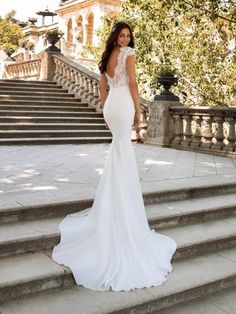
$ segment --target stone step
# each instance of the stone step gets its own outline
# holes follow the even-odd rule
[[[75,96],[72,94],[67,93],[69,92],[63,91],[54,91],[47,90],[43,91],[32,91],[26,92],[26,91],[4,92],[0,91],[0,95],[1,99],[16,99],[20,97],[25,97],[23,98],[19,98],[21,99],[25,99],[33,97],[37,98],[44,99],[52,97],[57,99],[62,98],[72,98]]]
[[[19,85],[20,86],[38,86],[42,85],[43,87],[48,86],[57,86],[57,83],[53,81],[49,81],[45,80],[44,81],[28,80],[17,80],[9,79],[11,80],[4,79],[0,79],[0,86],[8,85],[15,86]]]
[[[14,96],[23,96],[21,95],[28,96],[39,96],[37,97],[46,96],[51,96],[52,94],[56,96],[57,97],[66,97],[70,96],[73,97],[74,95],[68,93],[68,91],[60,89],[52,90],[50,89],[49,91],[46,87],[44,90],[28,90],[30,89],[20,90],[17,88],[18,89],[12,90],[4,89],[0,87],[0,95]]]
[[[5,105],[1,104],[0,107],[1,105],[0,114],[2,110],[11,111],[25,111],[29,110],[38,111],[64,111],[68,112],[72,111],[73,112],[80,111],[95,112],[95,109],[91,107],[85,106],[87,107],[78,105],[78,107],[76,103],[75,102],[74,106],[68,105],[58,104],[57,106],[53,105],[54,106],[46,105],[39,105],[41,106],[35,105],[10,105]]]
[[[54,138],[61,137],[59,138],[76,137],[100,137],[100,136],[104,137],[109,136],[111,135],[110,131],[106,129],[104,130],[66,130],[62,129],[64,130],[10,130],[0,131],[0,137],[1,139],[16,138],[23,138],[27,137],[34,138],[39,138],[43,137],[50,138],[48,137]]]
[[[180,188],[153,192],[147,192],[143,194],[145,205],[148,217],[154,227],[159,229],[163,227],[170,227],[192,223],[196,223],[235,215],[235,210],[236,204],[235,202],[236,182],[225,182],[218,185],[214,183],[209,184],[205,187],[201,186],[178,187]],[[81,199],[65,202],[56,202],[40,204],[36,204],[33,206],[27,206],[12,208],[0,208],[0,224],[5,223],[38,219],[43,219],[55,217],[61,217],[74,212],[81,211],[91,206],[93,202],[92,198]]]
[[[63,102],[65,101],[76,102],[76,103],[81,101],[82,100],[78,98],[74,98],[74,96],[69,94],[65,94],[62,99],[62,96],[56,97],[52,95],[50,96],[34,96],[16,95],[0,95],[0,104],[2,100],[3,101],[10,100],[16,101],[21,100],[35,101],[39,100],[44,101],[56,101]]]
[[[0,262],[0,297],[3,302],[1,309],[3,314],[8,313],[25,314],[30,307],[30,313],[51,314],[63,314],[68,313],[79,314],[88,313],[92,314],[105,313],[157,313],[160,309],[168,308],[182,302],[186,302],[227,288],[236,286],[236,249],[232,248],[227,250],[223,250],[205,256],[195,257],[189,259],[176,261],[173,264],[173,271],[168,275],[168,279],[166,283],[160,286],[141,289],[137,289],[127,292],[115,292],[111,291],[107,292],[94,291],[83,287],[74,285],[72,276],[69,269],[55,263],[46,254],[40,253],[30,253],[8,258],[2,258]],[[11,301],[8,300],[17,297],[21,297]],[[28,295],[37,292],[43,292],[38,294]],[[68,289],[54,289],[66,287]]]
[[[55,96],[51,94],[52,95],[39,95],[41,96],[33,95],[34,96],[28,95],[30,96],[24,95],[0,95],[0,100],[2,100],[4,101],[8,99],[17,100],[39,100],[37,99],[48,101],[46,100],[58,101],[62,101],[62,97],[64,101],[65,100],[74,102],[78,102],[80,100],[75,98],[74,99],[74,95],[66,94],[65,95],[63,94],[59,96]]]
[[[236,297],[235,299],[236,291],[236,287],[229,288],[221,290],[209,295],[182,303],[175,305],[174,307],[168,308],[158,311],[158,314],[236,314]]]
[[[50,87],[46,86],[39,86],[37,85],[32,87],[30,86],[26,86],[22,85],[14,86],[6,84],[0,84],[0,90],[3,91],[39,91],[48,91],[49,88],[50,90],[50,92],[66,92],[68,91],[64,89],[63,90],[61,86],[50,85]]]
[[[96,120],[95,123],[35,123],[27,122],[23,123],[19,122],[13,123],[0,123],[0,130],[14,130],[12,129],[19,130],[86,130],[102,129],[107,129],[105,123],[96,123]]]
[[[188,199],[167,202],[163,202],[155,204],[151,204],[147,205],[147,212],[148,218],[152,226],[156,229],[175,227],[181,225],[200,223],[217,219],[222,219],[231,216],[236,215],[236,210],[235,193],[223,194],[219,194],[215,191],[216,196],[211,196],[199,197],[195,198],[191,197]],[[197,190],[195,192],[197,195]]]
[[[88,103],[84,102],[81,102],[80,99],[76,98],[77,99],[70,99],[70,101],[62,99],[57,101],[51,100],[40,100],[40,98],[36,100],[11,100],[13,99],[0,100],[0,108],[5,105],[34,105],[39,107],[44,106],[49,106],[47,105],[53,106],[57,106],[61,105],[66,106],[66,105],[70,106],[83,107],[88,107]]]
[[[104,118],[103,120],[102,115],[101,113],[99,117],[90,116],[86,117],[46,117],[48,116],[42,117],[35,116],[33,117],[27,116],[21,115],[23,116],[0,116],[0,123],[13,123],[11,122],[17,123],[15,122],[24,123],[30,123],[28,122],[37,123],[53,123],[51,124],[58,123],[104,123]]]
[[[112,138],[110,137],[66,137],[62,138],[58,137],[59,138],[10,138],[0,139],[0,146],[3,145],[8,145],[6,146],[13,145],[31,145],[60,144],[81,144],[102,143],[107,143],[111,142]]]
[[[88,112],[78,111],[74,112],[76,111],[69,112],[61,110],[59,112],[59,110],[55,112],[53,111],[47,111],[38,110],[40,111],[30,110],[16,110],[18,111],[12,110],[4,110],[0,109],[0,121],[3,116],[10,116],[10,115],[14,116],[18,116],[43,117],[47,117],[51,116],[56,117],[90,117],[88,116],[95,117],[100,117],[101,115],[100,113],[87,111]]]
[[[47,255],[40,253],[33,254],[27,254],[0,259],[0,272],[1,276],[0,281],[0,302],[7,299],[31,293],[45,290],[53,288],[57,288],[72,285],[74,282],[71,273],[69,269],[58,265],[51,260]]]
[[[221,249],[236,246],[236,216],[230,216],[230,217],[181,226],[181,225],[170,228],[163,228],[157,231],[170,237],[176,240],[178,247],[178,249],[174,256],[174,259],[187,258],[215,251]],[[59,242],[60,234],[58,230],[59,223],[62,219],[62,217],[55,218],[12,223],[1,226],[0,235],[0,257],[22,253],[46,250],[50,249]],[[150,227],[155,228],[151,221],[149,221]]]

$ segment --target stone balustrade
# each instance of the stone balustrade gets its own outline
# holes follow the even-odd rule
[[[235,132],[236,116],[236,108],[228,107],[213,108],[201,107],[193,107],[189,108],[185,107],[177,101],[159,100],[157,96],[152,103],[141,98],[141,122],[139,132],[133,132],[132,138],[140,140],[144,142],[160,146],[218,154],[236,156],[236,136]],[[67,58],[60,53],[53,53],[45,51],[39,55],[37,59],[21,62],[12,62],[5,65],[3,78],[18,79],[31,79],[54,80],[59,85],[66,89],[76,97],[86,102],[98,112],[102,112],[102,107],[99,98],[99,75],[89,70],[83,66]]]
[[[235,131],[236,121],[236,108],[230,107],[211,108],[197,107],[188,108],[181,106],[172,106],[169,110],[173,125],[173,130],[172,137],[170,141],[170,147],[187,149],[188,150],[195,150],[205,152],[213,152],[220,155],[236,155],[236,143],[235,145],[236,137]]]
[[[150,144],[166,147],[204,152],[222,155],[236,156],[236,136],[235,132],[236,116],[236,108],[228,107],[213,108],[201,107],[185,107],[177,101],[160,100],[157,96],[152,103],[141,98],[141,122],[139,132],[133,132],[132,138],[137,139]],[[60,53],[53,53],[45,51],[40,54],[37,59],[21,62],[12,62],[5,65],[3,78],[14,79],[31,79],[54,80],[59,85],[66,89],[76,97],[86,102],[98,112],[102,112],[102,107],[99,98],[99,75],[89,70],[83,66],[67,58]]]
[[[32,59],[34,60],[30,60],[21,62],[11,62],[5,65],[2,78],[9,79],[21,79],[28,80],[26,79],[33,80],[37,80],[39,79],[41,64],[41,59]]]

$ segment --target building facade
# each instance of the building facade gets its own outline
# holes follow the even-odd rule
[[[59,47],[64,55],[75,59],[79,59],[85,46],[90,45],[94,47],[98,46],[98,41],[97,30],[102,26],[102,17],[108,16],[112,18],[116,16],[120,8],[121,0],[65,0],[60,2],[58,9],[56,11],[57,15],[57,22],[49,24],[45,24],[40,26],[34,25],[28,25],[23,30],[27,38],[35,42],[35,52],[37,53],[44,49],[48,45],[44,35],[47,30],[59,28],[64,34],[63,38],[60,40]]]

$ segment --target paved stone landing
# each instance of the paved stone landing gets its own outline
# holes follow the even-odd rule
[[[87,144],[85,145],[62,145],[28,146],[8,146],[0,147],[0,205],[1,209],[14,207],[81,199],[94,197],[95,192],[101,175],[103,170],[104,163],[110,144]],[[236,181],[236,160],[229,158],[202,154],[193,152],[189,152],[140,144],[133,145],[137,160],[142,188],[143,192],[148,192],[154,190],[166,190],[181,186],[185,187],[200,185],[206,185],[210,183],[217,184],[224,182]]]

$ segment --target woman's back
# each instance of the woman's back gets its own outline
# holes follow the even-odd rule
[[[128,56],[134,55],[134,51],[131,47],[127,46],[125,47],[121,47],[115,50],[113,50],[107,64],[107,68],[105,74],[107,78],[109,86],[112,87],[118,87],[126,85],[128,85],[129,80],[128,78],[127,67],[126,63]]]
[[[120,53],[120,49],[119,48],[117,49],[113,49],[113,50],[110,56],[108,61],[107,66],[106,72],[111,78],[114,77],[115,73],[115,68],[117,67],[118,63],[118,57]]]

